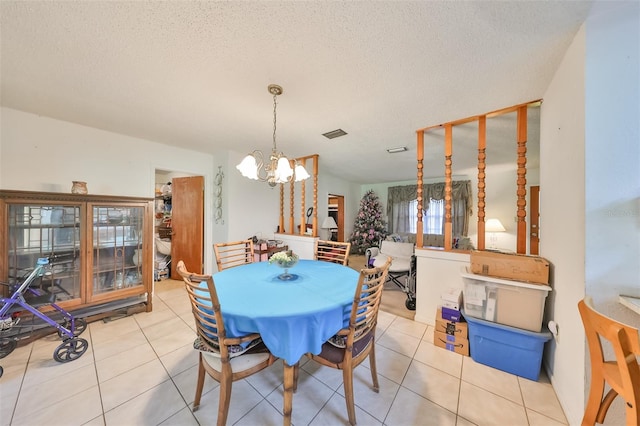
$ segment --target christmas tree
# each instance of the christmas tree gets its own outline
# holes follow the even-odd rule
[[[378,197],[373,190],[369,190],[365,194],[360,202],[360,208],[354,224],[354,229],[349,239],[352,246],[352,252],[362,254],[370,247],[378,245],[380,240],[385,238],[387,234],[386,227],[386,222],[383,218],[383,213],[382,206]]]

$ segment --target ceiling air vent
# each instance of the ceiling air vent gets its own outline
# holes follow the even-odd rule
[[[323,136],[324,136],[329,139],[332,139],[346,135],[348,134],[343,130],[341,129],[337,129],[323,134]]]
[[[406,146],[403,146],[401,147],[388,148],[387,151],[387,152],[391,154],[394,153],[404,152],[408,150]]]

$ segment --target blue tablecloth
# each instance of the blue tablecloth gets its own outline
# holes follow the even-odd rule
[[[239,336],[255,332],[260,333],[265,344],[274,355],[283,359],[290,365],[295,364],[307,351],[318,355],[324,342],[347,324],[359,274],[351,268],[328,262],[308,260],[300,260],[297,265],[289,269],[289,273],[297,275],[297,279],[286,281],[281,280],[277,277],[284,272],[282,268],[264,261],[227,269],[217,273],[213,276],[218,294],[228,336]]]

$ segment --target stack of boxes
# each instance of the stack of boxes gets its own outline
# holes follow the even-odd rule
[[[542,330],[545,299],[552,289],[548,286],[549,272],[549,263],[541,257],[480,251],[472,251],[471,256],[471,266],[463,268],[462,275],[464,286],[464,303],[463,314],[468,322],[471,357],[477,362],[532,380],[537,380],[540,370],[544,345],[551,337],[551,333]]]
[[[467,324],[461,314],[462,302],[462,290],[451,288],[441,295],[441,305],[438,309],[436,314],[434,336],[434,345],[466,356],[470,355]]]

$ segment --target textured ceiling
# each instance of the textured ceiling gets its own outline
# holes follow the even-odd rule
[[[256,149],[270,151],[272,130],[272,99],[266,88],[271,83],[282,85],[285,93],[278,98],[278,148],[292,157],[320,153],[321,169],[356,182],[369,183],[415,179],[415,129],[433,125],[541,98],[567,47],[587,15],[591,1],[473,1],[291,2],[135,1],[4,1],[0,2],[1,105],[67,121],[214,154],[219,149],[232,149],[241,153]],[[339,128],[349,135],[329,141],[321,134]],[[385,148],[408,145],[408,152],[390,155]],[[434,155],[435,167],[427,163],[424,170],[441,169],[442,159]]]

